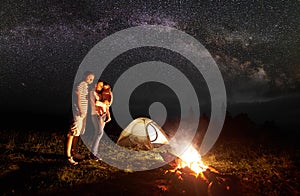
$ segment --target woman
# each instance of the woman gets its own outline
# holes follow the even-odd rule
[[[110,121],[110,117],[109,112],[101,112],[102,110],[106,110],[107,108],[101,108],[102,104],[107,103],[108,107],[108,109],[112,102],[112,92],[111,92],[109,84],[106,83],[99,80],[95,87],[90,93],[91,118],[95,129],[95,135],[92,146],[91,153],[91,158],[97,161],[101,160],[101,159],[98,154],[98,150],[100,141],[103,135],[104,127],[106,123]]]

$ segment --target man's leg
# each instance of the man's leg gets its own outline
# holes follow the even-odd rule
[[[72,141],[71,154],[75,159],[80,160],[84,159],[86,157],[83,155],[79,154],[77,150],[78,146],[79,135],[80,135],[82,129],[85,128],[84,124],[85,126],[84,119],[86,118],[81,118],[79,115],[76,119],[77,123],[77,130],[75,135],[74,136]]]
[[[84,159],[85,157],[85,156],[78,153],[77,149],[78,147],[77,148],[78,144],[79,136],[75,136],[73,137],[72,146],[71,153],[74,158],[80,160]]]
[[[69,134],[68,132],[65,145],[65,153],[67,157],[69,164],[73,165],[77,165],[79,163],[75,161],[74,162],[71,151],[72,150],[72,146],[75,132],[76,132],[77,126],[75,119],[73,120],[75,121],[73,121],[71,126],[69,130]]]

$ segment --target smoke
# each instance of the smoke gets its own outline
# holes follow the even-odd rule
[[[190,146],[194,146],[193,141],[192,143],[194,136],[195,138],[196,131],[187,127],[196,127],[198,126],[198,122],[196,118],[192,115],[186,119],[185,118],[183,122],[180,122],[184,125],[185,129],[178,129],[176,133],[176,139],[175,137],[171,137],[170,146],[170,153],[171,153],[179,157],[181,157],[184,153],[184,152],[190,148]]]

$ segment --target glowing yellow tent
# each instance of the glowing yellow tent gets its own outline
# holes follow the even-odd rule
[[[165,144],[169,144],[168,137],[159,125],[150,119],[148,118],[141,117],[134,120],[122,131],[117,142],[118,145],[126,147],[137,150],[149,150],[153,149],[153,147],[159,146]]]

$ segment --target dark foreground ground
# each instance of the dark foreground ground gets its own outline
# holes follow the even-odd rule
[[[0,132],[0,154],[1,170],[0,177],[0,195],[31,195],[35,194],[48,195],[134,195],[222,195],[300,195],[300,189],[300,148],[298,144],[296,135],[290,134],[271,134],[267,132],[247,135],[224,132],[220,137],[211,151],[203,157],[204,163],[217,171],[218,173],[211,172],[205,173],[206,178],[196,177],[187,169],[181,171],[181,174],[169,172],[174,167],[174,162],[153,170],[140,172],[124,171],[110,166],[103,162],[96,162],[87,158],[74,167],[66,164],[63,151],[64,147],[65,132],[64,128],[59,129],[47,128],[43,130],[19,128],[15,129],[3,128]],[[82,142],[79,147],[83,154],[88,155],[89,151]],[[140,160],[141,165],[144,159],[151,159],[151,154],[145,153],[145,157]]]

